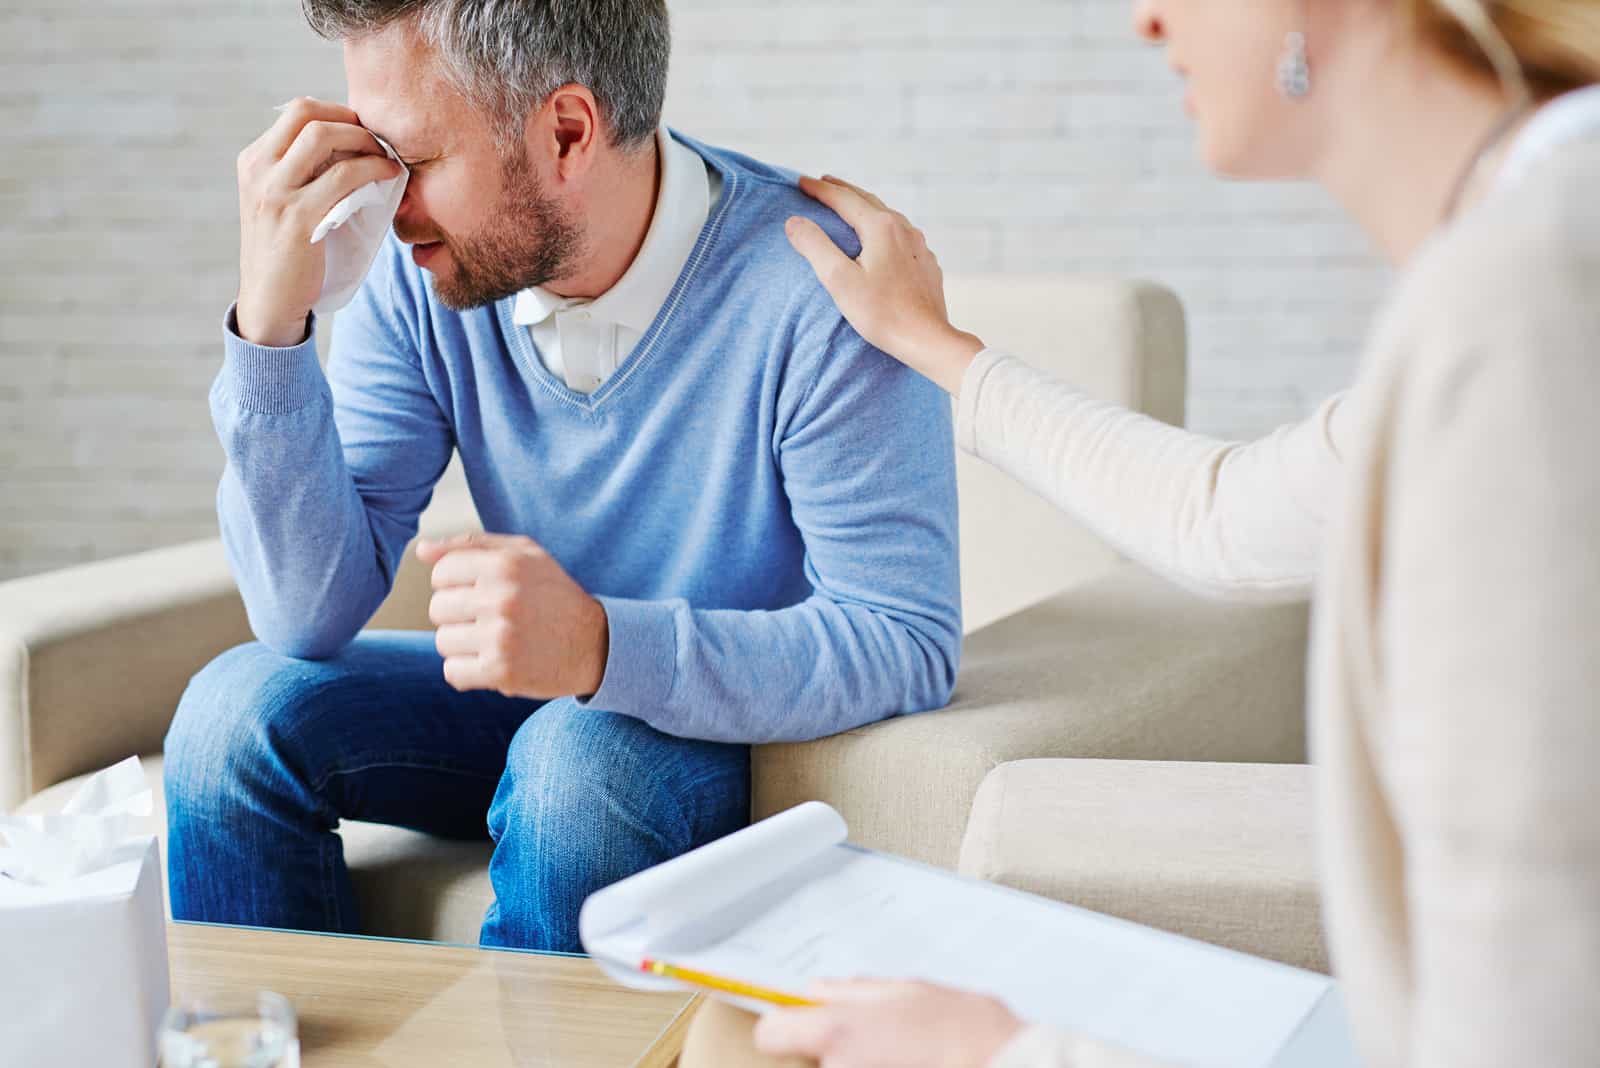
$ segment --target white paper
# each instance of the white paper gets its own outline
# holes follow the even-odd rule
[[[755,900],[760,888],[789,875],[804,875],[818,858],[844,841],[848,829],[837,812],[825,804],[810,801],[657,867],[638,874],[586,899],[580,914],[580,938],[585,946],[608,945],[615,956],[598,962],[615,977],[630,971],[629,980],[651,987],[670,988],[677,984],[631,971],[641,960],[635,949],[711,918],[725,920],[733,904],[743,899]],[[603,955],[590,948],[597,959]]]
[[[610,926],[583,930],[584,946],[612,976],[634,987],[666,985],[636,971],[639,960],[649,957],[799,995],[813,979],[858,976],[924,979],[999,996],[1024,1020],[1047,1023],[1159,1058],[1228,1068],[1355,1065],[1354,1053],[1333,1039],[1346,1033],[1341,1012],[1323,1005],[1335,983],[1321,976],[847,845],[824,845],[779,871],[755,869],[726,879],[746,889],[741,899],[724,899],[715,914],[700,913],[694,893],[676,926],[665,922],[671,904],[648,891],[684,886],[695,853],[655,869],[590,897],[606,915]],[[760,825],[720,841],[723,872],[729,872],[742,835],[756,835]],[[759,839],[769,857],[782,850],[770,828]],[[1322,1038],[1301,1035],[1315,1013]],[[1301,1051],[1291,1060],[1278,1060],[1292,1044]],[[763,1004],[738,1001],[742,1006],[764,1012]],[[661,872],[681,865],[670,879]]]
[[[345,306],[353,299],[372,264],[396,215],[409,178],[409,171],[402,166],[401,174],[392,179],[368,183],[339,201],[315,227],[310,239],[312,244],[323,243],[325,250],[325,275],[322,290],[314,309],[317,315],[326,316]],[[399,157],[388,143],[374,136],[389,158],[399,162]]]

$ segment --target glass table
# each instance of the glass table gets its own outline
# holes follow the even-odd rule
[[[167,927],[174,1002],[268,988],[288,997],[298,1014],[303,1068],[436,1068],[459,1065],[468,1068],[612,1068],[629,1065],[664,1068],[674,1065],[699,998],[691,994],[634,991],[616,986],[589,958],[376,938],[327,935],[177,922]]]

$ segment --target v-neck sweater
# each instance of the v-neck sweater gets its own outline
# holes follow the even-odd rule
[[[464,312],[446,308],[392,233],[355,301],[336,317],[326,375],[310,338],[292,349],[254,346],[225,329],[225,363],[211,393],[212,415],[228,460],[218,496],[223,538],[257,638],[290,656],[327,657],[348,644],[380,604],[435,485],[456,450],[485,530],[533,537],[605,608],[611,635],[607,668],[590,707],[634,716],[669,734],[742,743],[808,739],[947,703],[957,673],[961,636],[952,412],[941,390],[868,345],[849,326],[784,236],[784,220],[796,214],[813,218],[849,251],[860,248],[847,226],[798,190],[794,174],[683,138],[721,174],[723,191],[670,295],[628,359],[591,395],[575,392],[549,374],[513,313],[514,297]]]

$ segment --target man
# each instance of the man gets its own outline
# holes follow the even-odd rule
[[[190,684],[166,742],[172,908],[176,917],[349,932],[359,921],[335,826],[350,817],[463,838],[492,836],[495,900],[481,931],[484,944],[575,951],[580,902],[595,889],[736,829],[749,818],[748,744],[815,737],[949,700],[961,643],[950,410],[937,389],[860,340],[785,241],[784,219],[803,213],[845,242],[850,232],[795,189],[791,175],[659,128],[670,38],[663,0],[304,0],[313,28],[343,42],[350,107],[299,99],[240,158],[242,279],[210,404],[228,459],[219,494],[220,524],[258,642],[225,653]],[[389,142],[412,172],[391,235],[354,303],[337,316],[326,377],[316,362],[312,309],[323,284],[323,254],[308,235],[327,210],[361,184],[398,175],[372,134]],[[358,633],[389,589],[401,554],[454,450],[488,533],[417,549],[433,570],[432,634]]]

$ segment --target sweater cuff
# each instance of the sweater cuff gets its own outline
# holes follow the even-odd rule
[[[964,374],[957,400],[957,424],[956,429],[957,443],[962,450],[974,456],[978,455],[977,442],[977,422],[981,391],[985,380],[990,371],[1008,357],[993,349],[986,348],[979,352]]]
[[[320,396],[325,384],[315,345],[315,315],[309,316],[307,338],[294,347],[267,347],[244,341],[237,332],[235,305],[229,307],[224,324],[225,357],[222,376],[229,397],[241,408],[257,413],[274,415],[291,413],[307,406]]]
[[[601,596],[597,598],[606,613],[609,633],[607,665],[600,689],[593,695],[578,701],[579,707],[621,713],[648,720],[667,703],[675,681],[676,649],[675,607],[671,602],[634,600]]]

